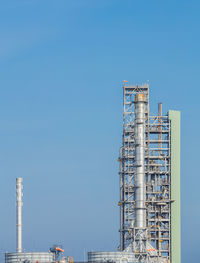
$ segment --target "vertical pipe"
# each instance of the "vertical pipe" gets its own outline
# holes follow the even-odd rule
[[[145,228],[146,226],[146,208],[145,203],[146,197],[146,193],[145,170],[145,94],[136,94],[135,99],[135,170],[135,223],[135,227],[138,228]]]
[[[158,155],[160,155],[162,146],[162,141],[161,143],[162,137],[162,103],[158,103]]]
[[[121,161],[121,165],[120,170],[121,168],[120,181],[120,203],[121,201],[120,210],[120,251],[123,251],[125,247],[124,240],[125,233],[124,232],[124,175],[122,172],[124,168],[124,162],[123,158],[124,152],[124,144],[125,120],[125,105],[126,97],[125,84],[124,82],[123,91],[123,146],[121,150],[120,151]]]
[[[158,103],[158,116],[161,117],[162,115],[162,103]]]
[[[23,179],[21,178],[16,178],[16,242],[16,250],[18,253],[22,252],[22,205],[23,207],[22,196],[23,195],[22,192],[23,187],[22,185]]]

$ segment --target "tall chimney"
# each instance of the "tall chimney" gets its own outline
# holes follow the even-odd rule
[[[23,204],[22,199],[23,194],[22,193],[23,186],[22,185],[23,179],[21,178],[16,178],[16,250],[18,253],[22,252],[22,208]]]
[[[145,98],[145,94],[136,94],[135,99],[135,146],[135,187],[135,227],[140,228],[146,228],[146,204],[145,206],[146,199],[146,195],[145,172],[145,102],[146,104]]]

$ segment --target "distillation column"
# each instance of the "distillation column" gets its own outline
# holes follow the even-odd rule
[[[17,239],[16,246],[16,250],[18,253],[22,252],[22,208],[23,204],[22,199],[22,187],[23,189],[22,183],[23,179],[21,178],[16,178],[16,233]]]
[[[145,203],[146,197],[146,193],[145,170],[145,94],[136,94],[135,97],[135,152],[135,227],[143,229],[146,228],[146,208]]]

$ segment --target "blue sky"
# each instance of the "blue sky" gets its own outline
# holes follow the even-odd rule
[[[199,1],[162,1],[154,0],[148,1],[120,0],[47,0],[9,0],[0,2],[0,154],[0,168],[1,180],[0,205],[2,213],[0,218],[1,232],[0,252],[15,251],[15,177],[24,177],[24,236],[23,245],[25,250],[46,251],[53,243],[61,243],[66,251],[66,255],[72,255],[77,260],[83,260],[84,251],[97,250],[116,250],[119,243],[119,214],[117,203],[119,199],[118,156],[122,132],[122,82],[125,78],[131,83],[143,83],[149,80],[151,91],[151,112],[157,110],[156,102],[163,102],[163,110],[176,109],[182,111],[182,159],[181,172],[182,182],[182,262],[195,261],[198,256],[198,250],[200,222],[199,201],[200,196],[199,158],[200,143],[199,139],[200,91],[199,83],[200,63],[200,20],[199,13],[200,5]]]

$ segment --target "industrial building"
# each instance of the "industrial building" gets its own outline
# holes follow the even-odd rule
[[[149,84],[130,86],[124,80],[123,91],[123,136],[119,159],[120,165],[120,200],[118,204],[120,208],[120,242],[119,251],[113,252],[88,252],[88,262],[114,262],[118,263],[122,262],[161,263],[181,263],[180,222],[180,111],[169,110],[165,116],[162,112],[162,104],[158,103],[158,112],[154,115],[150,115],[149,100]]]
[[[150,115],[149,98],[149,84],[130,86],[124,80],[123,91],[123,128],[122,145],[119,158],[120,166],[119,176],[120,178],[120,199],[118,203],[120,210],[120,244],[117,251],[111,252],[88,252],[88,263],[155,263],[181,263],[180,219],[180,111],[169,110],[166,115],[162,113],[162,103],[158,103],[158,112],[154,115]],[[55,262],[64,263],[68,262],[64,256],[59,259],[59,254],[64,251],[56,245],[47,252],[23,252],[22,245],[22,178],[16,178],[16,253],[5,253],[5,263],[53,263]],[[68,258],[69,263],[74,261]]]

